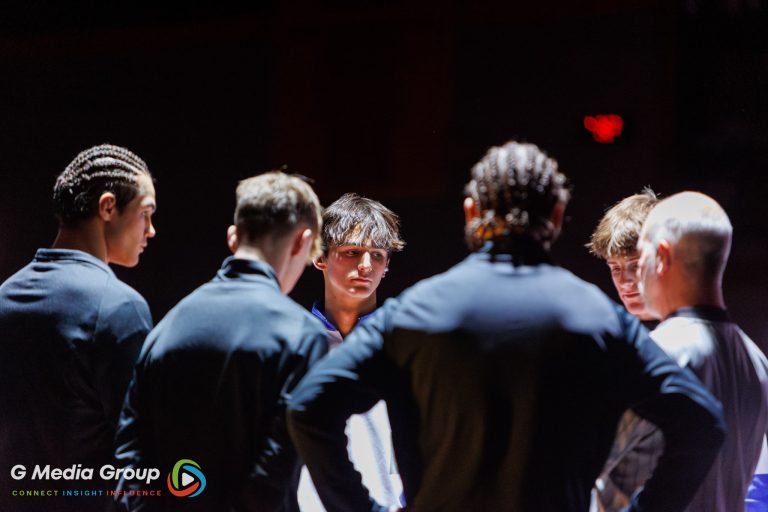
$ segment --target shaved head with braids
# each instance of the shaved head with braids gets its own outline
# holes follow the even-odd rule
[[[471,170],[471,179],[465,189],[465,195],[473,200],[478,215],[467,224],[467,241],[475,249],[485,241],[503,239],[519,235],[529,235],[541,241],[550,241],[556,236],[556,228],[550,220],[556,203],[567,202],[570,196],[570,186],[565,175],[559,172],[557,161],[549,157],[535,145],[512,141],[500,146],[491,147],[486,154]]]
[[[118,212],[122,210],[139,192],[138,178],[143,175],[152,178],[145,162],[132,152],[125,148],[108,144],[101,144],[81,152],[75,158],[57,178],[53,192],[54,212],[62,225],[71,226],[91,217],[97,213],[99,199],[104,192],[114,193]]]

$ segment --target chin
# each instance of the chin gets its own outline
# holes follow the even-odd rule
[[[366,287],[355,286],[351,286],[347,288],[347,293],[352,296],[358,299],[363,299],[369,297],[373,293],[373,289]]]
[[[127,268],[132,268],[137,266],[140,260],[139,261],[138,255],[136,258],[128,260],[113,260],[109,263],[120,266]]]

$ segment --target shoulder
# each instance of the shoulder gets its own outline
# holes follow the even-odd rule
[[[717,334],[711,322],[696,318],[682,317],[672,317],[661,322],[651,333],[651,339],[682,366],[692,366],[697,369],[707,360],[715,356],[717,351]]]
[[[475,318],[482,318],[502,316],[509,319],[538,319],[543,322],[580,332],[607,331],[618,334],[620,327],[616,306],[598,287],[579,278],[567,270],[554,265],[514,266],[508,263],[495,263],[471,256],[447,271],[420,282],[405,291],[401,296],[401,310],[415,317],[417,323],[428,318],[443,327],[450,317],[449,327],[460,321],[463,314],[470,314]]]
[[[320,319],[288,297],[284,296],[286,300],[291,303],[286,305],[286,310],[290,305],[290,315],[294,320],[296,329],[298,330],[297,335],[306,340],[319,339],[327,340],[329,335],[327,329]]]
[[[142,328],[151,328],[152,321],[149,307],[143,296],[130,286],[120,280],[112,273],[105,283],[101,291],[100,310],[100,319],[119,324],[124,323],[128,324],[133,323]]]

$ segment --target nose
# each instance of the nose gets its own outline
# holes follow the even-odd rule
[[[146,232],[147,236],[147,238],[152,238],[156,236],[156,230],[153,223],[152,222],[150,218]]]
[[[370,253],[366,251],[362,255],[360,260],[358,264],[358,271],[361,275],[365,275],[371,272],[372,270],[371,258]]]
[[[620,284],[624,286],[634,286],[637,281],[637,269],[633,268],[622,268],[620,275]]]

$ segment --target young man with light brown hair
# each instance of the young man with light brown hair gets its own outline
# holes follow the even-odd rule
[[[400,221],[396,214],[379,202],[353,193],[346,193],[327,208],[323,215],[322,242],[324,252],[314,260],[314,266],[324,273],[324,299],[312,305],[312,313],[322,321],[329,333],[331,346],[337,347],[356,325],[364,323],[377,308],[377,288],[388,271],[391,253],[402,250],[405,244],[400,235]],[[394,508],[401,505],[402,486],[392,451],[391,430],[384,401],[380,401],[368,411],[349,418],[346,430],[349,441],[349,451],[356,468],[361,474],[363,482],[377,501]],[[302,512],[321,512],[325,510],[305,468],[299,488],[299,502]]]

